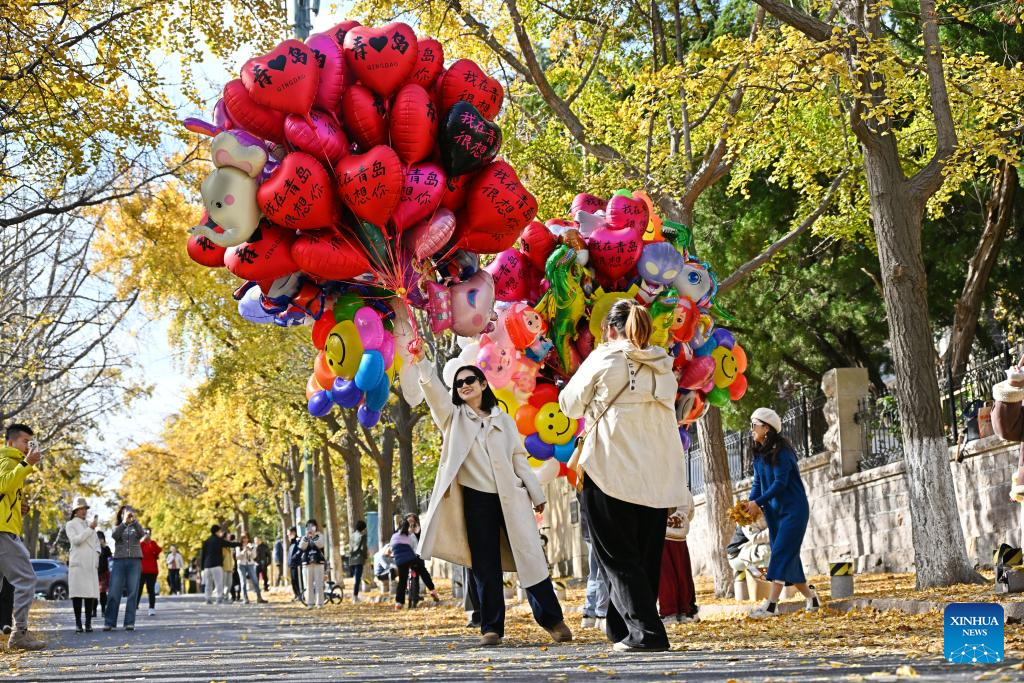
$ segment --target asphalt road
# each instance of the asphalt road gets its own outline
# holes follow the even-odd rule
[[[284,604],[208,606],[195,596],[161,597],[157,615],[150,617],[140,609],[136,632],[115,631],[76,635],[69,603],[36,603],[32,618],[49,644],[48,651],[19,656],[0,655],[0,677],[22,681],[226,681],[279,680],[284,681],[499,680],[800,681],[831,680],[900,680],[895,671],[908,660],[898,655],[844,657],[832,653],[819,657],[774,650],[727,652],[677,651],[642,655],[610,653],[606,646],[594,643],[481,649],[467,630],[466,643],[453,645],[450,638],[405,638],[385,632],[370,632],[354,618],[328,623],[323,614]],[[972,681],[993,667],[948,664],[940,660],[915,660],[912,664],[921,681]],[[1020,671],[1010,671],[1008,680],[1020,680]]]

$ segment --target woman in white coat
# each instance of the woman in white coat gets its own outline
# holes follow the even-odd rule
[[[465,566],[471,566],[480,601],[482,646],[497,646],[503,637],[505,609],[501,571],[516,571],[525,589],[536,621],[557,643],[572,640],[572,634],[564,622],[561,607],[555,596],[533,511],[542,512],[547,499],[526,459],[527,454],[513,419],[500,409],[481,369],[465,365],[455,373],[451,395],[441,384],[432,364],[417,353],[420,382],[433,419],[444,434],[441,458],[418,549],[423,560],[435,557]]]
[[[69,564],[69,593],[72,600],[77,633],[83,633],[82,614],[83,600],[85,604],[85,632],[92,632],[91,619],[99,594],[98,566],[100,547],[99,539],[95,529],[97,522],[95,518],[90,522],[86,522],[86,517],[89,507],[85,499],[79,496],[76,501],[69,520],[66,525],[65,531],[70,543]]]
[[[671,359],[664,348],[648,346],[653,324],[647,311],[633,300],[620,300],[613,305],[604,323],[606,342],[593,350],[558,396],[563,414],[575,419],[586,417],[587,433],[577,467],[583,482],[581,500],[590,531],[591,541],[609,583],[610,600],[605,623],[606,633],[616,651],[664,651],[670,646],[657,606],[662,552],[669,509],[677,508],[686,517],[692,504],[684,467],[684,454],[673,409],[677,386]]]

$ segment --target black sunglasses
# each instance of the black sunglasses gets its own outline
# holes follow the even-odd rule
[[[464,386],[471,386],[477,382],[479,378],[475,375],[471,375],[463,379],[456,379],[454,382],[454,388],[457,390]]]

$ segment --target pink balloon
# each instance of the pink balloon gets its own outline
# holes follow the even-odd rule
[[[486,334],[481,337],[480,348],[475,364],[483,371],[490,385],[499,389],[507,386],[511,379],[515,365],[516,351],[510,343],[498,343]]]
[[[383,358],[385,369],[387,369],[391,367],[394,361],[395,349],[395,340],[393,336],[385,331],[379,350]]]
[[[588,193],[580,193],[573,199],[570,210],[570,216],[574,217],[578,211],[581,211],[592,214],[605,209],[607,201]]]
[[[642,235],[646,229],[649,219],[649,212],[646,204],[643,200],[620,194],[616,194],[608,201],[606,213],[606,223],[614,229],[632,229]]]
[[[463,336],[475,336],[483,332],[490,322],[495,291],[493,278],[488,272],[480,270],[463,282],[453,285],[450,289],[452,317],[452,328],[456,334]]]
[[[590,263],[598,274],[612,281],[617,280],[633,270],[640,258],[642,246],[642,233],[629,228],[617,229],[606,226],[594,231],[587,241]]]
[[[403,236],[403,241],[412,246],[416,260],[421,261],[436,253],[448,243],[455,231],[456,221],[454,214],[448,208],[438,208],[431,217],[427,218],[408,230]]]
[[[356,311],[353,320],[360,338],[364,350],[373,350],[380,351],[386,335],[380,316],[374,308],[367,306],[363,306]]]
[[[320,69],[319,84],[314,102],[314,106],[330,112],[337,111],[344,91],[348,68],[340,46],[331,35],[324,33],[311,35],[305,42],[313,50],[315,58]]]
[[[292,114],[286,118],[284,127],[286,140],[297,149],[308,153],[332,167],[348,153],[349,142],[344,132],[333,117],[322,111],[315,109],[310,112],[310,122],[300,115]]]
[[[427,311],[432,332],[436,335],[453,326],[452,298],[450,291],[444,286],[436,282],[428,282],[421,284],[427,298],[425,307]]]
[[[439,206],[446,189],[446,175],[438,164],[427,162],[409,165],[405,170],[399,204],[392,216],[396,229],[401,232],[432,216]]]
[[[525,300],[540,277],[523,254],[518,249],[513,248],[500,252],[491,263],[484,269],[493,276],[495,285],[495,298],[500,301],[512,302]]]

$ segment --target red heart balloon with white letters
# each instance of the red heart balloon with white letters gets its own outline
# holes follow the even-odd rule
[[[239,278],[255,281],[273,279],[289,275],[299,270],[291,255],[291,247],[295,239],[295,231],[272,225],[264,221],[248,242],[227,249],[224,259],[226,268]]]
[[[418,84],[428,90],[432,87],[443,69],[444,52],[440,42],[432,38],[419,38],[418,43],[418,55],[416,65],[407,82]]]
[[[475,106],[485,118],[493,120],[500,110],[503,102],[503,89],[498,81],[487,76],[474,61],[466,59],[460,59],[450,65],[440,81],[441,103],[442,115],[446,114],[450,107],[460,101],[465,101]]]
[[[400,160],[394,150],[385,145],[377,145],[364,154],[347,156],[335,166],[341,199],[356,216],[379,227],[383,227],[391,216],[399,202],[403,183],[403,174]]]
[[[506,161],[500,160],[492,163],[480,171],[469,186],[465,205],[457,218],[460,246],[469,251],[479,253],[497,253],[512,247],[524,227],[535,217],[537,210],[537,200],[522,185],[514,169]]]
[[[608,201],[605,220],[610,227],[617,229],[628,228],[636,231],[642,235],[648,226],[649,212],[646,204],[643,200],[620,194],[616,194]]]
[[[292,257],[300,270],[315,277],[330,280],[345,280],[354,278],[370,270],[370,265],[358,241],[354,236],[344,235],[332,229],[313,232],[302,233],[296,240],[291,250]]]
[[[286,114],[282,112],[259,105],[249,95],[245,87],[240,79],[235,79],[225,85],[223,99],[225,110],[232,123],[259,138],[278,143],[285,143],[284,126]]]
[[[437,209],[446,190],[446,180],[444,172],[438,164],[427,162],[410,165],[406,170],[399,204],[392,217],[396,230],[400,233],[432,215]]]
[[[308,153],[332,166],[348,153],[348,140],[343,130],[332,116],[314,108],[309,115],[309,120],[297,114],[288,114],[285,124],[285,135],[288,142],[297,149]]]
[[[642,246],[641,233],[630,228],[616,229],[606,225],[592,232],[587,241],[590,262],[598,274],[612,281],[617,280],[634,269],[640,257]]]
[[[242,81],[253,100],[262,105],[287,113],[308,114],[316,97],[319,81],[319,67],[310,46],[294,39],[284,41],[268,54],[248,60],[243,66],[241,72]]]
[[[606,209],[607,201],[591,194],[587,193],[580,193],[575,196],[572,202],[570,210],[570,216],[575,218],[577,212],[581,211],[592,214]]]
[[[223,267],[226,249],[214,243],[205,236],[195,235],[191,235],[187,242],[187,252],[190,258],[197,263],[209,267]],[[205,215],[201,224],[206,222],[208,219]]]
[[[272,223],[294,229],[314,229],[334,225],[337,219],[337,207],[328,171],[314,156],[303,152],[289,153],[257,191],[256,198],[261,211]]]
[[[377,28],[358,26],[348,29],[344,38],[343,50],[348,64],[358,80],[375,92],[387,97],[394,93],[414,69],[418,58],[418,42],[412,28],[402,22],[393,22]]]
[[[425,159],[430,155],[437,143],[439,123],[435,105],[429,94],[422,86],[415,84],[407,84],[400,89],[393,99],[389,111],[390,144],[405,164],[414,164]]]
[[[345,89],[348,69],[341,47],[330,34],[321,33],[309,37],[306,42],[312,51],[319,70],[318,87],[313,106],[328,112],[336,112]]]
[[[356,143],[365,150],[375,146],[387,143],[388,137],[387,102],[385,98],[361,84],[355,84],[348,88],[341,102],[341,115],[346,129]]]

